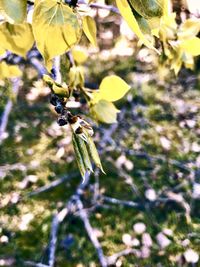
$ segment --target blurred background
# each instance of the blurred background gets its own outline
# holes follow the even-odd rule
[[[200,144],[200,59],[196,58],[194,71],[183,67],[177,77],[168,66],[160,65],[160,60],[155,52],[145,47],[138,46],[136,37],[119,15],[109,10],[93,8],[93,11],[98,30],[98,48],[91,47],[85,37],[76,49],[86,56],[83,64],[87,86],[97,89],[104,76],[115,74],[123,78],[131,87],[129,93],[115,105],[122,111],[118,114],[118,123],[110,125],[93,123],[89,118],[95,132],[95,140],[106,175],[95,172],[81,197],[83,203],[93,229],[93,233],[98,239],[107,258],[121,251],[132,249],[131,253],[113,258],[112,266],[165,266],[200,266]],[[0,99],[1,127],[0,152],[0,266],[29,266],[28,261],[47,263],[50,235],[53,215],[62,209],[73,194],[81,181],[74,156],[69,126],[60,127],[57,123],[57,115],[49,102],[50,91],[41,78],[41,71],[38,67],[42,61],[34,49],[30,52],[27,62],[14,55],[8,55],[7,61],[17,63],[23,71],[22,78],[13,80],[12,87],[7,87],[4,80],[0,80]],[[60,225],[57,235],[56,266],[65,267],[101,266],[95,249],[89,238],[83,222],[75,212],[66,217]],[[181,21],[188,17],[200,17],[200,2],[196,0],[179,1],[173,0],[173,10],[177,12],[177,20]],[[83,100],[82,106],[77,108],[76,101],[71,101],[71,108],[88,117],[88,109]],[[64,57],[61,62],[61,72],[67,82],[69,65],[68,59]],[[100,4],[113,4],[111,0]],[[8,119],[5,123],[5,113]]]

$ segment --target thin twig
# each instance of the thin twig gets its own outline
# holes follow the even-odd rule
[[[137,252],[137,250],[129,248],[128,248],[124,250],[123,250],[108,257],[107,258],[108,267],[110,265],[115,265],[116,262],[119,257],[126,256],[132,254],[136,254]]]
[[[122,200],[118,199],[105,196],[102,196],[101,199],[103,202],[106,202],[119,205],[130,207],[132,207],[136,208],[141,207],[141,205],[137,203],[132,201]]]
[[[0,144],[2,144],[2,143],[5,138],[5,134],[8,122],[8,119],[13,106],[13,101],[10,99],[9,99],[6,105],[3,113],[1,118],[0,131]],[[20,86],[20,80],[19,78],[15,78],[13,79],[12,80],[12,93],[13,93],[15,97],[17,97]]]
[[[26,196],[29,197],[37,195],[41,193],[46,192],[53,189],[54,188],[67,181],[72,179],[72,178],[76,177],[78,173],[73,173],[68,175],[67,175],[58,179],[47,185],[40,187],[34,191],[27,194]]]
[[[77,198],[77,203],[79,210],[79,216],[83,222],[87,233],[91,241],[97,252],[100,263],[102,267],[106,267],[108,266],[106,258],[104,255],[103,250],[100,243],[99,242],[90,223],[88,215],[85,209],[84,209],[82,201],[81,202],[80,197],[78,200]]]

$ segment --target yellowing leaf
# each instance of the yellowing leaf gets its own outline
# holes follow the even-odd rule
[[[2,56],[6,51],[4,48],[0,47],[0,56]]]
[[[77,16],[70,7],[62,3],[55,0],[42,0],[40,1],[36,1],[33,16],[33,31],[35,38],[37,47],[41,53],[44,58],[47,65],[48,70],[52,69],[51,68],[51,61],[54,57],[62,54],[69,50],[72,46],[78,43],[80,39],[82,31],[80,25],[80,21]]]
[[[105,100],[112,102],[120,99],[127,93],[130,88],[130,86],[123,80],[120,77],[113,75],[109,76],[108,76],[103,79],[100,85],[99,92],[99,98]]]
[[[27,0],[0,0],[0,11],[2,11],[8,18],[12,22],[18,23],[22,23],[25,19],[26,18],[27,6]]]
[[[200,38],[196,37],[194,37],[194,38],[186,40],[182,42],[181,41],[180,47],[183,51],[193,56],[197,56],[200,55]]]
[[[82,64],[87,60],[88,56],[84,50],[82,49],[76,48],[72,50],[72,53],[74,60],[77,64]]]
[[[91,113],[94,117],[97,120],[106,123],[110,124],[113,123],[117,122],[117,113],[121,112],[114,106],[114,104],[105,100],[101,100],[96,104],[91,107]]]
[[[178,38],[181,39],[186,39],[191,38],[195,36],[199,33],[200,29],[200,19],[196,18],[189,18],[191,19],[187,19],[184,23],[181,24],[178,34]]]
[[[60,97],[66,97],[68,98],[70,94],[69,91],[69,89],[67,85],[63,83],[64,84],[60,84],[56,82],[48,75],[43,75],[43,79],[47,84],[49,86],[53,93]]]
[[[73,88],[78,87],[83,87],[84,85],[84,80],[85,82],[84,76],[84,72],[82,67],[80,66],[74,66],[70,68],[69,75],[69,86]]]
[[[27,23],[19,24],[11,24],[7,22],[0,25],[0,42],[1,48],[8,50],[18,55],[25,57],[27,52],[31,49],[34,43],[34,37],[33,37],[31,25]]]
[[[19,68],[18,66],[13,65],[9,65],[5,62],[3,60],[0,64],[0,79],[2,80],[10,78],[14,78],[17,77],[22,76],[22,72]]]
[[[89,16],[85,16],[84,18],[83,16],[83,30],[88,39],[91,43],[92,45],[97,46],[96,34],[97,30],[96,28],[96,24],[94,20],[94,19]]]
[[[119,10],[121,14],[125,20],[128,24],[129,26],[138,37],[143,43],[143,44],[152,49],[153,49],[159,53],[154,47],[152,42],[149,41],[145,36],[141,30],[136,19],[133,14],[130,6],[129,5],[127,0],[116,0],[116,3]]]

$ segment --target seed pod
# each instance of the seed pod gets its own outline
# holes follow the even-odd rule
[[[91,136],[88,133],[87,136],[88,142],[86,144],[89,154],[97,167],[100,168],[101,171],[105,174],[104,170],[103,169],[99,155],[93,140]]]
[[[83,162],[83,159],[81,153],[80,153],[78,145],[76,141],[75,134],[72,135],[72,140],[74,149],[75,155],[79,170],[80,170],[81,175],[83,178],[84,180],[85,176],[85,175],[87,171]]]
[[[132,8],[136,10],[135,11],[143,17],[147,19],[149,19],[155,17],[161,17],[163,14],[163,4],[164,0],[128,0],[129,3]]]
[[[85,169],[90,171],[93,172],[93,170],[89,155],[87,149],[85,141],[80,137],[76,134],[74,134],[74,138],[77,145],[79,149]]]

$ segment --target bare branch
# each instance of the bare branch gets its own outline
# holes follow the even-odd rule
[[[136,254],[137,252],[137,250],[128,248],[126,249],[121,251],[108,257],[107,258],[108,267],[110,265],[115,265],[116,262],[119,257],[126,256],[132,254]]]
[[[2,143],[5,138],[5,134],[8,122],[8,119],[13,106],[13,101],[10,99],[9,99],[5,107],[3,114],[1,118],[0,131],[0,144]],[[19,94],[18,93],[20,86],[20,80],[19,78],[16,78],[12,79],[12,93],[13,93],[15,97]]]

